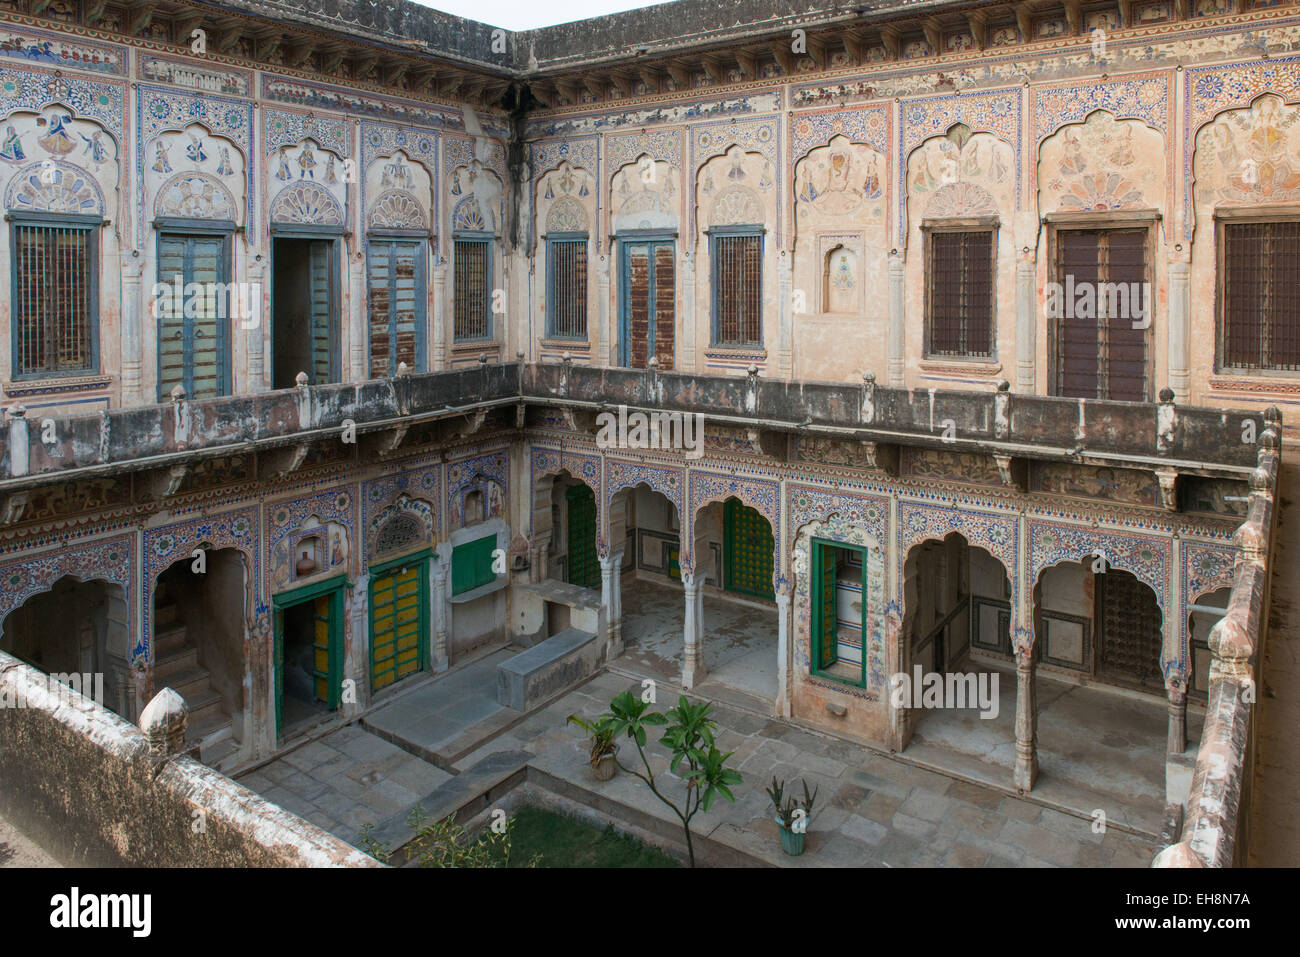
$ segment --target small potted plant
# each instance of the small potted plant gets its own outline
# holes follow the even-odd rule
[[[772,786],[765,789],[771,800],[776,813],[776,818],[780,831],[782,850],[793,857],[803,853],[808,822],[811,817],[817,793],[817,788],[810,795],[806,779],[800,779],[803,791],[802,801],[791,794],[788,798],[785,794],[785,781],[773,778]]]
[[[595,778],[600,781],[609,781],[617,771],[616,755],[617,745],[614,740],[615,734],[612,715],[607,713],[591,722],[576,714],[569,715],[567,721],[577,725],[591,735],[591,747],[589,761]]]

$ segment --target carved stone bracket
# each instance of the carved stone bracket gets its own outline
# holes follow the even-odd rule
[[[137,477],[138,500],[161,501],[177,494],[191,471],[191,464],[183,463],[165,468],[152,470],[141,474]]]
[[[1156,469],[1155,474],[1159,484],[1161,503],[1164,508],[1171,511],[1176,511],[1178,507],[1177,485],[1178,473],[1176,469]]]
[[[1027,488],[1028,461],[1009,455],[994,454],[1000,478],[1004,485],[1023,491]]]
[[[21,521],[26,511],[30,494],[26,491],[19,491],[0,499],[0,525],[14,525]]]
[[[270,450],[261,454],[259,460],[259,475],[264,480],[281,480],[295,472],[301,467],[311,448],[311,443],[303,442]]]

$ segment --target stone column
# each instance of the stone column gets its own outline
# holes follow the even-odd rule
[[[1036,733],[1035,667],[1031,647],[1016,650],[1017,678],[1017,704],[1015,722],[1016,744],[1016,762],[1014,774],[1014,785],[1023,792],[1031,791],[1037,775]]]
[[[610,254],[601,254],[596,257],[596,282],[597,292],[596,297],[598,312],[597,327],[598,331],[597,358],[598,364],[606,367],[616,364],[616,355],[614,351],[616,331],[611,322],[610,313]],[[528,354],[532,356],[532,343],[528,344]]]
[[[705,672],[701,644],[703,636],[702,611],[702,597],[699,591],[704,578],[693,573],[682,572],[685,600],[684,649],[682,684],[683,690],[690,690],[703,679]]]
[[[1190,381],[1190,300],[1189,263],[1180,258],[1170,260],[1169,305],[1168,378],[1170,387],[1183,403],[1189,401]],[[1154,312],[1154,303],[1148,303],[1148,307]]]
[[[606,662],[621,655],[624,649],[622,637],[621,586],[620,570],[624,552],[618,551],[599,559],[602,578],[602,606],[605,610],[608,630],[606,650]]]
[[[777,654],[778,674],[777,695],[774,707],[774,716],[789,718],[792,712],[792,655],[791,651],[792,639],[791,614],[792,596],[786,585],[775,595],[778,611],[778,639]]]
[[[1033,252],[1026,247],[1017,263],[1016,274],[1017,331],[1016,336],[1016,392],[1032,396],[1035,390],[1036,370],[1036,343],[1037,321],[1035,288],[1036,264]]]
[[[1168,728],[1167,753],[1174,756],[1183,754],[1186,748],[1186,688],[1181,679],[1176,677],[1167,686],[1168,708]]]
[[[351,315],[349,343],[350,347],[350,379],[354,382],[363,381],[367,376],[366,360],[367,344],[367,301],[365,293],[365,257],[363,251],[358,251],[350,264],[350,282],[351,288],[350,307]]]
[[[138,251],[132,251],[123,264],[123,292],[121,337],[122,359],[122,403],[126,406],[143,404],[142,381],[143,350],[141,281],[144,268],[144,259]]]
[[[264,351],[264,341],[269,329],[270,319],[268,304],[268,291],[265,284],[266,264],[259,254],[248,261],[247,274],[250,294],[246,299],[253,313],[245,318],[232,318],[233,331],[246,336],[248,381],[246,391],[251,393],[268,391],[269,385],[265,374]]]
[[[905,263],[902,255],[896,251],[890,254],[888,265],[889,289],[888,379],[888,384],[892,387],[903,387],[905,382],[905,357],[906,353],[905,326]]]
[[[778,376],[782,378],[792,378],[793,344],[793,301],[791,257],[789,251],[781,250],[778,254],[778,333],[777,364]]]
[[[433,623],[433,632],[430,662],[432,670],[436,673],[444,672],[449,668],[447,582],[450,565],[441,552],[436,553],[430,567],[431,589],[431,616]]]
[[[447,315],[445,296],[446,277],[447,269],[440,261],[433,269],[434,302],[432,330],[433,342],[433,371],[442,371],[446,369],[447,337],[446,333]]]
[[[694,372],[696,364],[696,265],[694,251],[683,247],[679,260],[682,276],[682,288],[680,301],[681,313],[677,326],[681,331],[681,345],[677,352],[676,364],[679,371]]]

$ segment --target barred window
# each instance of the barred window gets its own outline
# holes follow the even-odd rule
[[[1243,370],[1300,371],[1300,284],[1296,283],[1295,270],[1300,258],[1300,221],[1223,223],[1221,317],[1219,350],[1221,367]]]
[[[587,335],[587,236],[547,239],[547,334],[551,337],[585,339]]]
[[[490,239],[456,239],[454,246],[454,340],[490,338],[491,334],[490,311],[491,298]]]
[[[990,230],[936,230],[929,232],[927,245],[926,336],[926,355],[935,357],[991,358],[993,353],[994,275],[994,232]]]
[[[14,319],[13,366],[15,376],[92,371],[95,367],[98,259],[96,230],[93,225],[15,223],[13,235],[14,262],[13,315]]]
[[[762,236],[760,232],[716,234],[711,236],[714,345],[756,346],[762,344]]]

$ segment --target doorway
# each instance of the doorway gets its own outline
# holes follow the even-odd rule
[[[428,643],[429,577],[427,556],[413,555],[387,563],[372,570],[370,588],[371,650],[371,690],[376,692],[428,667]]]
[[[157,270],[159,283],[176,284],[185,292],[181,300],[158,314],[158,396],[160,402],[169,401],[172,390],[179,384],[191,400],[226,395],[229,390],[229,312],[230,234],[204,235],[179,232],[158,233]]]
[[[658,367],[662,372],[674,368],[675,290],[675,259],[674,242],[670,239],[648,239],[643,241],[622,241],[620,274],[622,294],[620,308],[619,365],[632,368],[647,368],[650,357],[656,358]]]
[[[312,385],[337,381],[339,377],[336,328],[337,270],[334,238],[327,238],[277,235],[273,240],[272,251],[273,296],[272,301],[272,364],[274,389],[293,388],[298,372],[305,372]]]
[[[275,653],[277,730],[280,737],[315,722],[338,707],[341,692],[343,583],[326,582],[275,598]]]
[[[566,490],[568,546],[568,582],[585,587],[597,587],[601,585],[601,575],[596,544],[597,509],[593,490],[585,484],[572,485]]]
[[[774,541],[771,524],[761,513],[732,497],[725,502],[724,510],[724,590],[774,601],[773,576]]]

